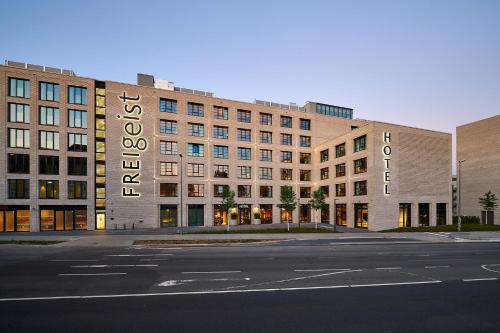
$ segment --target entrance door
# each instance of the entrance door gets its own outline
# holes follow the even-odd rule
[[[177,205],[161,205],[160,208],[160,227],[177,227]]]
[[[311,213],[310,206],[305,204],[301,204],[300,206],[299,221],[302,223],[307,223],[311,222],[311,218],[310,213]]]
[[[106,216],[105,212],[96,212],[96,229],[99,230],[104,230],[106,227]]]
[[[203,226],[204,224],[204,205],[188,205],[188,226]]]
[[[65,215],[63,210],[57,210],[55,215],[56,221],[56,230],[59,231],[64,230],[65,228],[64,222],[65,220],[64,215]]]
[[[214,205],[214,213],[213,220],[214,226],[225,225],[226,225],[227,221],[227,212],[220,209],[220,205]]]
[[[419,226],[429,226],[430,216],[429,207],[429,203],[419,203]]]
[[[239,224],[251,224],[251,218],[250,214],[251,210],[249,205],[240,205],[239,208]]]
[[[6,229],[4,229],[8,232],[14,232],[15,230],[15,211],[7,211],[5,212],[6,218]]]

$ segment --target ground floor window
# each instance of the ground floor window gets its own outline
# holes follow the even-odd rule
[[[411,227],[411,204],[409,203],[400,203],[399,206],[399,226],[400,228]]]
[[[30,210],[29,206],[5,206],[0,209],[0,232],[30,232]]]
[[[280,217],[281,223],[292,223],[292,212],[286,210],[282,208],[281,211]]]
[[[214,218],[213,222],[214,226],[222,225],[226,225],[227,223],[227,211],[222,210],[220,207],[220,205],[214,205],[214,214],[213,218]]]
[[[271,224],[272,222],[272,205],[270,204],[264,204],[260,205],[260,214],[261,224]]]
[[[239,214],[239,224],[251,224],[251,207],[248,205],[240,205],[238,206]]]
[[[429,206],[430,206],[429,203],[419,203],[419,226],[429,226],[430,217]]]
[[[446,225],[446,203],[437,203],[436,206],[436,224],[439,225]]]
[[[96,210],[96,230],[104,230],[106,227],[106,212],[103,210]]]
[[[323,209],[321,209],[321,223],[329,223],[330,221],[330,207],[329,205],[325,205],[327,206]]]
[[[188,226],[203,226],[204,224],[204,205],[188,205]]]
[[[160,227],[177,227],[177,216],[178,214],[177,209],[177,205],[160,205]]]
[[[356,203],[358,204],[354,204],[354,226],[357,228],[368,228],[368,204],[366,203]]]
[[[346,204],[337,204],[335,205],[336,213],[336,224],[342,226],[347,226],[347,211]]]
[[[87,206],[40,206],[40,231],[53,231],[76,230],[87,230]]]
[[[301,204],[299,208],[299,219],[300,223],[307,223],[311,222],[311,210],[309,205],[305,204]]]

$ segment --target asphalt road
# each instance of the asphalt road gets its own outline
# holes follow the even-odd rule
[[[0,246],[0,332],[56,331],[65,332],[157,332],[421,332],[500,332],[500,243],[406,244],[396,237],[393,242],[356,244],[319,241],[292,241],[261,245],[190,247],[173,247],[69,248],[38,246]],[[362,242],[352,237],[351,242]]]

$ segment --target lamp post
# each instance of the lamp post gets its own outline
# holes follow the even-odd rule
[[[181,154],[179,154],[181,160],[180,164],[180,216],[181,222],[180,220],[181,231],[181,235],[183,235],[183,155]]]
[[[458,210],[458,232],[461,232],[461,171],[462,163],[466,161],[467,160],[459,160],[458,163]]]
[[[338,199],[336,197],[334,200],[334,225],[333,229],[335,233],[336,231],[337,217],[337,213],[336,204]]]

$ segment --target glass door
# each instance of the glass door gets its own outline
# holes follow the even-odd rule
[[[239,224],[251,224],[251,218],[250,214],[251,210],[249,205],[240,205],[239,208]]]
[[[55,215],[56,221],[56,229],[57,231],[61,231],[65,229],[65,223],[64,225],[65,219],[64,217],[65,213],[63,210],[57,210]]]

